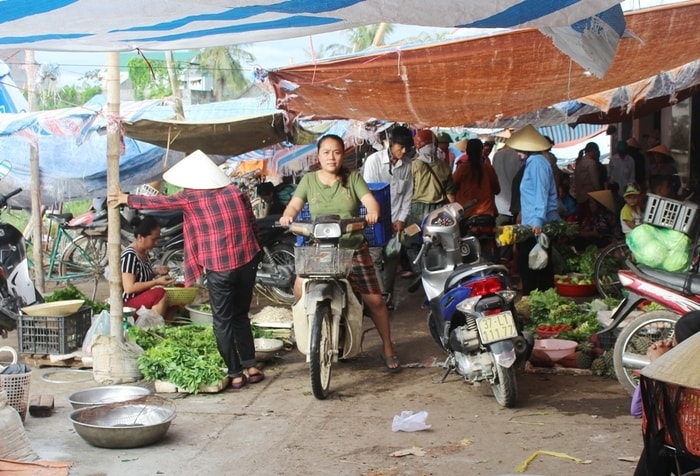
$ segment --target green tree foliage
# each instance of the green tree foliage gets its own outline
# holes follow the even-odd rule
[[[246,51],[241,46],[222,46],[222,47],[203,48],[198,54],[196,60],[202,73],[212,77],[214,84],[214,97],[216,101],[221,101],[228,98],[235,97],[243,91],[248,85],[249,81],[245,76],[241,61],[251,63],[255,61],[255,56]]]
[[[318,57],[330,57],[355,53],[366,50],[372,46],[381,24],[374,24],[355,28],[345,31],[349,44],[333,44],[325,46],[321,46]],[[385,45],[385,39],[394,31],[394,25],[387,25],[382,37],[377,39],[377,45]]]
[[[127,64],[129,78],[132,84],[134,93],[134,99],[141,100],[151,98],[158,98],[170,96],[172,93],[170,86],[166,62],[161,60],[146,60],[140,56],[135,56],[130,59]],[[181,69],[178,65],[176,69]]]

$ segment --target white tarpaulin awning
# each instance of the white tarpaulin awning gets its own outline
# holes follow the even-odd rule
[[[363,0],[259,0],[255,2],[238,0],[195,2],[180,0],[102,2],[93,0],[4,0],[0,9],[1,36],[0,49],[24,49],[58,51],[94,51],[175,50],[286,39],[342,30],[381,22],[432,27],[481,28],[539,28],[554,41],[557,46],[585,68],[600,76],[606,71],[612,60],[625,27],[619,0],[577,0],[564,2],[551,0],[494,0],[487,2],[479,0]]]

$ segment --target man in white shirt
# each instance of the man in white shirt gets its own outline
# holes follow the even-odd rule
[[[411,203],[413,192],[413,182],[411,172],[411,163],[409,158],[414,145],[411,131],[403,126],[396,126],[388,134],[388,144],[386,148],[378,151],[368,157],[362,168],[362,175],[367,183],[382,182],[390,184],[392,230],[394,234],[401,234],[404,229],[406,221],[411,209]],[[399,256],[386,256],[382,248],[375,248],[371,251],[376,264],[382,257],[384,264],[382,276],[383,288],[387,301],[387,307],[392,311],[394,307],[393,298],[394,285]]]

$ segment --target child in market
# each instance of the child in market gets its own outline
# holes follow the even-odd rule
[[[622,232],[626,234],[636,227],[637,225],[641,223],[643,212],[640,205],[640,198],[641,196],[639,188],[634,182],[627,185],[624,195],[625,204],[622,208],[620,214],[620,220]]]

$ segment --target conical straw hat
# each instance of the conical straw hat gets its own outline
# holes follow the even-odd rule
[[[454,148],[462,152],[465,152],[466,150],[467,139],[463,139],[454,143]]]
[[[532,125],[528,124],[528,125],[513,133],[506,141],[506,145],[516,150],[530,152],[546,151],[552,147],[549,141],[542,136]]]
[[[666,145],[661,144],[657,146],[648,150],[647,152],[652,152],[661,154],[669,157],[673,157],[672,156],[671,152]]]
[[[601,191],[589,192],[588,195],[590,196],[609,210],[614,213],[616,212],[614,197],[612,191],[608,190],[599,190]]]
[[[198,150],[187,156],[164,173],[163,179],[172,184],[180,187],[192,189],[216,189],[229,185],[231,182],[228,176],[204,153],[200,150]]]
[[[700,353],[697,348],[700,348],[700,333],[696,333],[677,345],[644,368],[641,372],[645,377],[655,380],[694,389],[700,389],[700,372],[696,369],[700,368]]]

